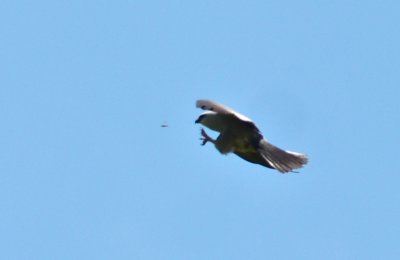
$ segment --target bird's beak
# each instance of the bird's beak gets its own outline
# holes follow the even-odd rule
[[[200,120],[198,118],[195,122],[196,124],[200,122]]]

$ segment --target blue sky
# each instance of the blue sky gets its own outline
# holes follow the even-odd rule
[[[114,1],[5,1],[0,2],[0,137],[0,258],[8,259],[398,259],[400,234],[399,149],[400,118],[399,107],[400,87],[400,3],[396,1]],[[201,112],[193,105],[198,98],[208,98],[230,106],[254,120],[268,140],[282,148],[307,153],[311,162],[298,173],[282,175],[275,171],[248,163],[233,155],[222,156],[210,145],[200,146],[200,127],[193,122]],[[160,127],[165,121],[170,127]]]

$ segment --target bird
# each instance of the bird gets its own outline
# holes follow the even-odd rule
[[[290,151],[286,151],[273,145],[265,139],[258,128],[252,120],[228,107],[210,100],[201,99],[196,101],[196,107],[207,111],[202,114],[194,121],[212,130],[220,133],[216,140],[210,137],[202,127],[201,130],[201,138],[203,147],[208,142],[212,143],[221,154],[226,154],[233,153],[245,160],[252,163],[261,165],[278,171],[281,173],[295,172],[293,171],[302,167],[308,163],[308,157],[304,154]]]

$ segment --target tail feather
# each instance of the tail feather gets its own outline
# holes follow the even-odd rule
[[[264,140],[260,142],[259,150],[264,159],[268,161],[271,165],[273,167],[282,173],[287,173],[299,168],[308,163],[308,159],[306,155],[300,153],[285,151],[271,144]]]

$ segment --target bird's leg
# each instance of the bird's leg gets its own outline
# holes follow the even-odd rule
[[[209,136],[207,134],[203,128],[202,127],[201,132],[202,138],[199,139],[203,141],[201,145],[203,145],[203,146],[208,142],[215,143],[215,140],[213,139]]]

